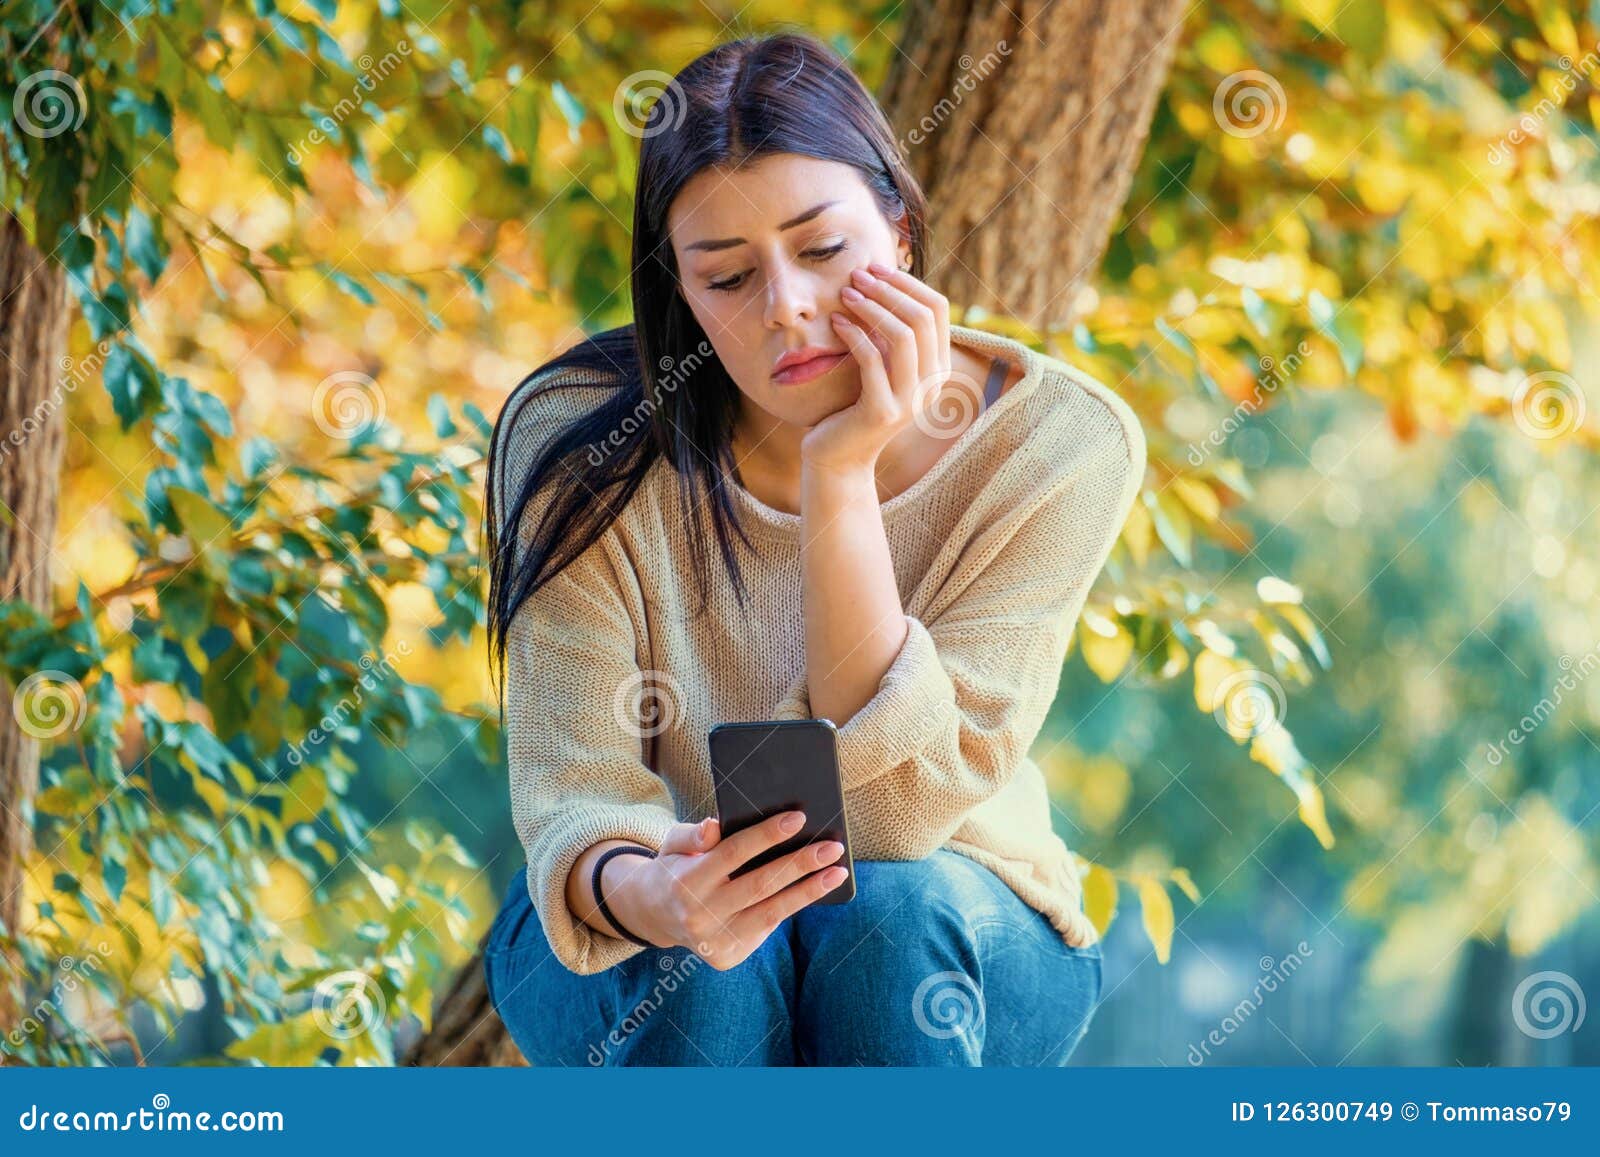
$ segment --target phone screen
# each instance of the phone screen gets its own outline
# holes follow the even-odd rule
[[[719,724],[711,729],[709,741],[720,828],[724,838],[780,812],[797,809],[804,811],[807,821],[795,835],[751,859],[733,874],[733,878],[809,844],[837,839],[846,850],[834,864],[844,866],[851,875],[815,903],[843,903],[853,898],[855,889],[845,806],[839,772],[835,726],[826,719]]]

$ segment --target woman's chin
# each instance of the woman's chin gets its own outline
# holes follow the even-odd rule
[[[860,389],[858,380],[831,381],[829,375],[808,382],[784,387],[777,400],[779,413],[784,420],[793,424],[808,427],[814,426],[833,414],[850,407],[859,397]]]

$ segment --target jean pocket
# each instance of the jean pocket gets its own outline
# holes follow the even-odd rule
[[[1101,962],[1103,958],[1102,941],[1097,940],[1088,945],[1076,946],[1069,944],[1042,913],[1034,911],[1027,925],[1029,933],[1045,952],[1062,959]]]

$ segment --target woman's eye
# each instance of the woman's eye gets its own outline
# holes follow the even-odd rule
[[[848,241],[841,241],[835,245],[823,248],[814,248],[803,251],[801,255],[819,262],[828,261],[845,251],[849,245]],[[747,275],[740,275],[717,282],[708,283],[708,289],[719,292],[733,292],[742,285]]]
[[[806,250],[803,255],[824,261],[838,255],[848,248],[848,241],[841,241],[834,246],[818,249]]]

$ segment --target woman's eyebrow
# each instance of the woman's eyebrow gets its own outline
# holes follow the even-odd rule
[[[728,238],[722,239],[697,241],[685,247],[686,251],[691,250],[717,251],[738,246],[746,243],[744,238]],[[840,203],[836,200],[820,203],[798,215],[778,225],[779,231],[787,230],[808,222],[828,207]]]

